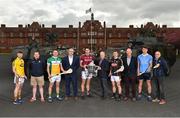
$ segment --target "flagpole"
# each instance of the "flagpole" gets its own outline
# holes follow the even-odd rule
[[[86,9],[86,14],[89,13],[91,13],[91,20],[90,23],[91,21],[90,30],[90,49],[92,52],[92,27],[93,17],[93,13],[91,8],[87,10]]]
[[[90,38],[91,44],[91,52],[92,50],[92,15],[93,13],[91,11],[91,40]]]

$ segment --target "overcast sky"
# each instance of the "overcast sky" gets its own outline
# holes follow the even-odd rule
[[[91,7],[94,13],[95,19],[102,21],[100,22],[106,21],[108,26],[117,25],[117,27],[127,27],[131,24],[140,26],[140,24],[145,24],[150,21],[161,25],[164,24],[175,27],[180,27],[180,0],[0,0],[0,24],[6,24],[6,26],[16,26],[19,24],[30,24],[34,21],[38,21],[41,24],[45,24],[46,26],[50,26],[55,23],[58,27],[62,27],[67,26],[71,24],[77,26],[79,21],[83,22],[88,19],[90,19],[90,14],[85,14],[85,10],[89,9]]]

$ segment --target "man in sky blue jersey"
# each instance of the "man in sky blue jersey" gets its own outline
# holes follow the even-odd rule
[[[143,46],[142,49],[142,54],[139,55],[137,59],[138,60],[137,75],[139,78],[138,92],[138,96],[137,99],[140,100],[142,96],[142,91],[143,81],[146,81],[147,84],[148,94],[147,100],[150,101],[152,101],[151,92],[152,92],[151,79],[151,75],[152,63],[153,57],[149,54],[148,53],[148,48],[145,46]]]

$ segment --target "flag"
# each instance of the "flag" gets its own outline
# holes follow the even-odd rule
[[[87,11],[86,9],[86,14],[91,13],[92,12],[90,7]]]

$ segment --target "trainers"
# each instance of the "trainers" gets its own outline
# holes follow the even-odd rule
[[[46,99],[42,98],[39,100],[43,103],[46,101],[44,100]]]
[[[112,99],[116,99],[116,96],[114,95],[111,96]]]
[[[126,97],[125,96],[124,101],[127,101],[128,99],[128,97]]]
[[[78,100],[78,97],[76,96],[75,95],[74,100]]]
[[[160,100],[159,104],[162,105],[166,104],[166,101],[164,100]]]
[[[142,95],[140,94],[138,94],[137,99],[138,101],[142,99]]]
[[[13,101],[13,104],[16,105],[22,104],[17,100],[15,101]]]
[[[157,98],[155,99],[153,99],[152,102],[159,102],[161,101]]]
[[[59,101],[62,101],[63,99],[63,97],[56,96],[58,97],[55,98]]]
[[[87,97],[94,97],[90,94],[88,94]]]
[[[18,99],[18,101],[21,105],[24,101],[22,99]]]
[[[134,103],[136,100],[136,98],[134,97],[131,99]]]
[[[82,100],[85,100],[85,96],[83,94],[81,97]]]
[[[114,100],[118,101],[121,101],[121,96],[119,96]]]
[[[54,102],[53,101],[52,97],[48,97],[48,102],[50,103]]]
[[[36,99],[35,98],[31,98],[30,101],[31,103],[36,101]]]
[[[67,95],[65,98],[65,101],[69,100],[69,97]]]
[[[152,97],[150,96],[148,96],[147,99],[149,102],[152,102]]]

